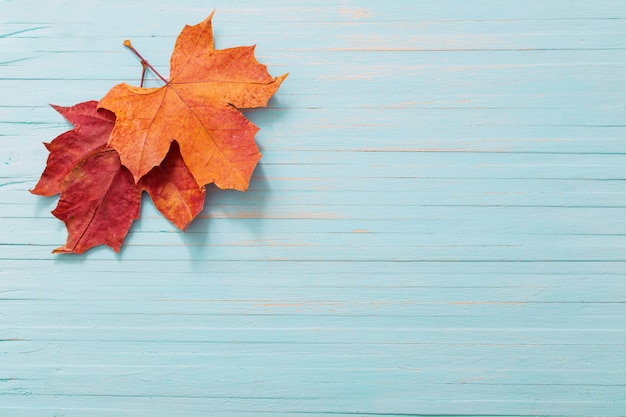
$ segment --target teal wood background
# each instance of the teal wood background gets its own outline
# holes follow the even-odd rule
[[[0,0],[0,415],[9,417],[286,416],[625,416],[626,407],[626,2],[618,0],[320,1]],[[120,255],[101,247],[81,256],[54,256],[49,251],[65,242],[65,227],[49,213],[57,201],[29,194],[45,164],[47,152],[42,145],[69,127],[47,104],[68,105],[101,97],[117,82],[139,83],[140,63],[121,44],[127,38],[165,75],[174,41],[183,26],[201,21],[215,8],[214,29],[218,48],[257,43],[257,55],[273,74],[291,73],[267,109],[246,112],[261,129],[256,138],[264,154],[248,192],[211,191],[203,214],[184,235],[162,218],[147,199]]]

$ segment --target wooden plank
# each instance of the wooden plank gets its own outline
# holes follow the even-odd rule
[[[0,243],[0,414],[19,417],[80,416],[350,416],[622,416],[626,407],[626,330],[625,241],[626,115],[622,101],[626,85],[626,6],[621,0],[359,1],[260,1],[170,2],[154,0],[94,2],[0,0]],[[245,113],[261,129],[256,138],[264,155],[246,193],[210,189],[205,210],[186,233],[180,233],[157,212],[148,197],[120,255],[99,247],[79,257],[49,254],[65,239],[64,225],[50,214],[57,200],[29,195],[43,168],[48,153],[42,145],[70,127],[47,103],[66,105],[102,97],[116,82],[139,83],[140,63],[120,44],[129,38],[158,69],[167,75],[170,51],[182,26],[203,20],[213,7],[217,47],[256,44],[256,53],[272,74],[291,73],[268,108]]]

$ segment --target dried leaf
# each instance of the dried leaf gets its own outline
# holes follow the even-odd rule
[[[105,109],[97,109],[98,101],[87,101],[71,107],[51,106],[67,119],[74,126],[73,130],[61,134],[50,143],[45,143],[46,148],[50,151],[45,169],[38,183],[31,191],[35,195],[51,196],[60,193],[63,180],[82,158],[94,150],[105,145],[114,126],[115,114]]]
[[[118,252],[124,239],[134,220],[138,218],[141,199],[141,191],[134,182],[131,173],[120,164],[119,156],[114,149],[103,146],[84,157],[79,162],[64,179],[59,203],[52,214],[66,223],[68,238],[65,246],[55,249],[53,253],[81,253],[97,245],[106,244]]]
[[[220,188],[246,189],[251,175],[261,155],[254,141],[254,135],[259,130],[236,109],[265,106],[270,97],[275,93],[286,75],[274,78],[269,75],[265,66],[257,62],[253,55],[254,47],[240,47],[221,50],[214,50],[211,22],[212,15],[198,25],[185,27],[177,39],[171,59],[171,79],[162,88],[144,88],[121,84],[113,87],[98,105],[114,112],[117,119],[108,144],[119,152],[122,164],[130,170],[136,182],[164,159],[174,139],[178,142],[183,160],[200,186],[214,182]]]
[[[203,207],[205,199],[205,186],[199,187],[182,159],[178,143],[174,141],[168,154],[158,167],[154,167],[151,171],[142,177],[138,185],[148,192],[158,210],[179,229],[185,230]]]

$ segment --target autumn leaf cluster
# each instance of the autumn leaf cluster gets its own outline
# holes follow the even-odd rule
[[[105,244],[118,252],[134,220],[139,217],[142,191],[149,194],[158,210],[179,229],[184,230],[201,211],[204,205],[206,185],[213,184],[222,189],[246,190],[251,176],[261,154],[254,140],[257,129],[238,109],[265,106],[286,76],[272,77],[254,56],[254,47],[238,47],[221,50],[214,49],[211,16],[195,26],[185,26],[176,41],[170,62],[170,78],[163,78],[126,40],[125,45],[138,55],[145,72],[148,67],[165,83],[161,88],[146,88],[136,87],[124,83],[116,85],[100,100],[80,103],[70,107],[52,106],[74,126],[45,146],[50,151],[45,169],[32,193],[45,196],[60,194],[58,205],[51,213],[66,224],[68,237],[65,245],[54,250],[55,253],[81,253],[95,246]]]

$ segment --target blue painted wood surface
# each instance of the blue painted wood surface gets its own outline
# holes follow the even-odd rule
[[[0,415],[21,417],[84,416],[350,416],[408,415],[626,416],[626,2],[618,0],[346,1],[61,1],[0,1]],[[140,65],[121,43],[127,38],[165,74],[174,39],[185,24],[201,22],[213,8],[217,48],[257,43],[257,55],[273,74],[291,73],[267,109],[246,112],[261,129],[256,138],[264,154],[247,193],[211,190],[202,216],[183,235],[161,217],[147,199],[120,255],[100,247],[80,257],[49,254],[66,239],[64,225],[49,214],[57,200],[29,195],[48,157],[42,145],[69,127],[46,103],[66,105],[101,97],[117,82],[139,83]]]

